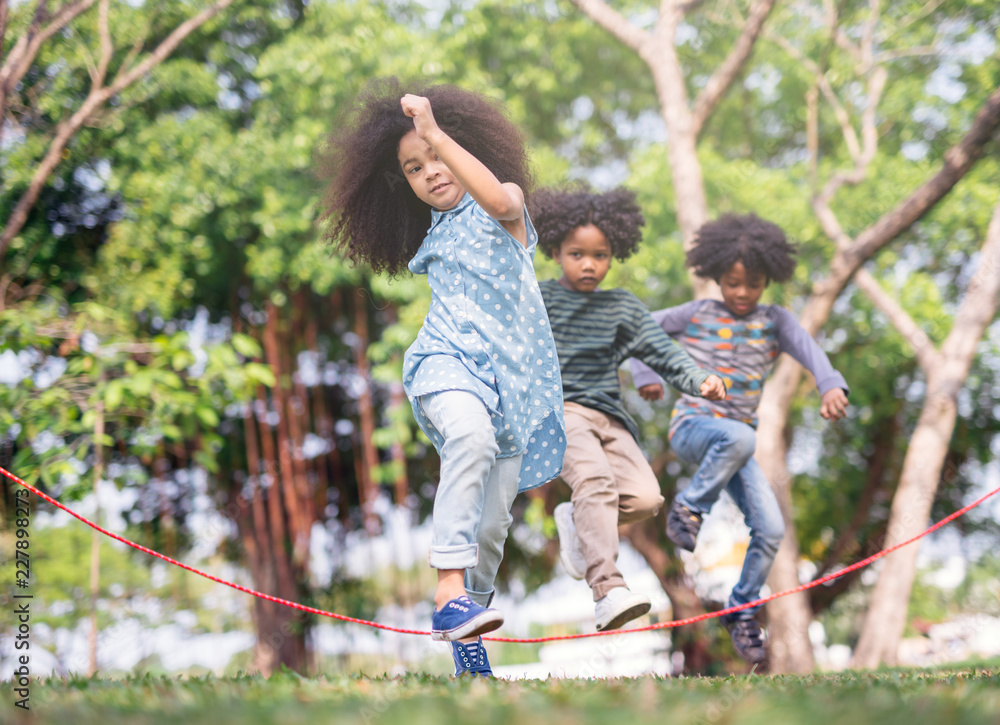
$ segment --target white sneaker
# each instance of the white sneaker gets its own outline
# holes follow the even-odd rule
[[[568,501],[556,506],[553,514],[557,528],[560,546],[560,560],[568,574],[573,578],[579,580],[584,579],[587,568],[587,564],[582,551],[580,541],[573,518],[574,505]]]
[[[632,592],[626,587],[616,587],[608,591],[607,595],[596,602],[595,609],[596,629],[599,631],[619,629],[626,623],[647,613],[651,607],[651,602],[648,596]]]

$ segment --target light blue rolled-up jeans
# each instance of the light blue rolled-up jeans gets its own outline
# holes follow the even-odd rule
[[[478,397],[465,391],[450,390],[421,396],[417,400],[427,418],[442,435],[444,442],[440,450],[440,480],[435,497],[432,516],[433,532],[429,556],[429,566],[439,569],[465,569],[464,583],[469,598],[483,606],[488,606],[493,597],[495,578],[503,557],[503,547],[513,519],[510,512],[517,491],[522,456],[498,458],[499,449],[490,412]]]
[[[777,498],[762,470],[753,457],[755,449],[755,430],[750,425],[727,418],[693,415],[682,420],[670,439],[670,445],[682,460],[699,466],[689,485],[676,496],[675,500],[692,511],[706,515],[720,496],[723,489],[727,490],[744,516],[751,537],[739,580],[729,598],[728,606],[736,606],[758,599],[784,535],[784,524]],[[733,617],[751,618],[757,608],[742,610]]]

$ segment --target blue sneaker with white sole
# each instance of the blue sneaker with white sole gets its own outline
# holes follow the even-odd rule
[[[496,609],[482,607],[466,596],[461,596],[447,602],[440,610],[433,611],[431,639],[441,641],[452,641],[479,635],[495,630],[503,624],[503,615]]]
[[[474,676],[494,677],[481,636],[477,642],[463,643],[456,641],[452,642],[453,657],[456,668],[455,676],[459,676],[465,672],[469,673]]]

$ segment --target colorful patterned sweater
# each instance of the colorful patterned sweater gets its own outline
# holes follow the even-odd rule
[[[692,415],[706,415],[735,419],[756,427],[756,412],[765,381],[781,352],[787,352],[813,374],[821,395],[835,388],[849,389],[843,376],[833,368],[825,353],[788,310],[775,305],[760,305],[747,316],[737,317],[719,300],[697,300],[685,304],[651,313],[664,331],[680,343],[701,367],[722,377],[728,389],[728,398],[722,401],[711,401],[685,394],[676,401],[670,427],[670,436],[685,418]],[[659,376],[641,361],[633,359],[630,363],[636,387],[659,382]]]

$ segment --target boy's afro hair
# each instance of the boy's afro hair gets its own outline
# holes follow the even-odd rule
[[[742,262],[748,272],[766,275],[769,281],[784,282],[792,276],[796,263],[797,247],[787,241],[786,236],[781,228],[752,214],[743,215],[727,214],[712,222],[704,224],[697,232],[694,245],[687,253],[687,264],[698,276],[718,281],[736,262]]]
[[[340,113],[325,146],[317,156],[317,176],[327,184],[321,204],[322,237],[353,261],[365,263],[376,273],[384,271],[393,276],[404,271],[425,237],[431,222],[431,208],[417,198],[402,172],[397,156],[400,139],[415,127],[412,119],[403,114],[399,101],[407,92],[427,97],[439,127],[486,166],[502,182],[513,182],[529,195],[532,183],[523,137],[498,104],[477,93],[446,85],[409,84],[405,88],[396,77],[387,77],[370,81],[355,100]]]
[[[542,189],[533,194],[528,205],[539,237],[539,246],[547,256],[553,257],[569,233],[574,229],[592,224],[604,234],[610,245],[613,256],[623,261],[635,252],[641,239],[641,227],[646,223],[632,191],[620,187],[604,193],[596,193],[585,186],[565,190]]]

